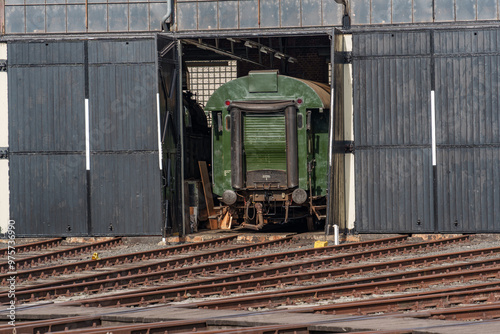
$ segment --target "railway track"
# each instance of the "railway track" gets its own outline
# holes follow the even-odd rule
[[[60,245],[64,238],[55,238],[51,239],[37,242],[22,244],[15,244],[15,250],[16,254],[24,253],[26,252],[37,251],[52,248]],[[13,248],[5,247],[7,248],[0,248],[0,254],[3,256],[7,256],[9,251]]]
[[[468,238],[462,237],[430,242],[400,245],[341,255],[325,257],[306,261],[296,261],[312,255],[319,256],[335,251],[348,250],[352,251],[358,248],[367,248],[401,242],[404,238],[398,237],[354,244],[328,247],[323,249],[305,249],[300,251],[284,252],[194,266],[187,265],[204,258],[209,259],[214,253],[205,253],[200,255],[135,267],[85,277],[85,282],[81,282],[84,278],[72,279],[56,287],[47,287],[36,289],[26,289],[17,292],[16,297],[19,301],[23,300],[33,301],[43,299],[49,299],[53,296],[64,295],[68,297],[76,293],[102,292],[107,289],[130,288],[137,284],[150,284],[157,281],[177,280],[181,277],[193,277],[197,274],[204,276],[211,274],[215,274],[273,264],[282,261],[288,261],[292,264],[271,267],[266,270],[255,270],[249,273],[225,276],[218,281],[235,281],[246,279],[254,279],[279,274],[290,275],[293,270],[302,274],[308,267],[314,269],[328,265],[335,266],[339,263],[345,264],[361,260],[393,254],[407,254],[412,251],[420,251],[425,248],[440,246],[454,242],[462,242]],[[385,263],[378,269],[400,268],[404,265],[409,266],[414,266],[421,263],[449,260],[453,257],[459,258],[469,256],[485,254],[479,250],[460,254],[445,254],[439,256],[409,259],[404,262]],[[214,252],[222,257],[227,255],[234,256],[240,252],[275,244],[276,242],[267,242],[250,246],[241,246],[236,249]],[[352,273],[375,271],[376,267],[372,265],[367,268],[355,268]],[[0,297],[1,302],[8,302],[6,293],[2,293]],[[147,302],[150,298],[142,296],[139,301],[141,305]],[[98,305],[103,307],[105,302],[110,302],[105,298]],[[344,274],[350,268],[345,269],[336,275]],[[500,252],[500,247],[489,252]],[[132,275],[140,270],[145,273]],[[159,295],[156,289],[151,295]],[[218,282],[212,278],[211,284]],[[161,301],[166,302],[163,295]],[[196,282],[188,285],[200,284]],[[120,304],[118,299],[115,305]],[[277,242],[284,242],[290,239]],[[183,268],[178,266],[188,266]]]
[[[78,272],[113,266],[126,263],[130,263],[144,261],[151,258],[159,258],[174,255],[178,255],[185,252],[194,251],[207,248],[217,248],[232,241],[236,240],[237,236],[233,236],[211,240],[193,244],[183,245],[148,251],[139,252],[109,257],[104,260],[89,260],[66,264],[21,271],[17,272],[16,281],[27,280],[29,281],[38,278],[44,278],[50,276],[56,276],[73,272]],[[5,286],[7,279],[11,276],[8,274],[0,275],[1,284]],[[213,254],[217,255],[219,251],[214,251]]]
[[[206,275],[210,273],[219,273],[223,270],[228,271],[273,263],[279,261],[291,261],[312,256],[321,256],[332,251],[353,250],[360,248],[388,245],[401,242],[406,237],[395,237],[369,242],[362,242],[353,244],[327,247],[320,249],[307,249],[299,251],[291,251],[225,261],[211,262],[225,257],[230,258],[248,255],[250,251],[262,250],[267,247],[282,246],[286,243],[290,242],[290,238],[283,239],[250,245],[240,246],[225,250],[221,250],[143,265],[131,266],[127,268],[60,281],[37,286],[36,290],[30,287],[19,290],[16,295],[19,301],[28,299],[32,301],[43,298],[47,299],[60,294],[69,295],[80,292],[102,291],[107,288],[114,289],[121,287],[132,287],[138,284],[150,284],[154,282],[163,282],[169,280],[176,280],[182,277],[192,277],[196,274]],[[42,271],[56,274],[61,270],[61,266],[56,266],[57,271],[52,268],[43,268]],[[410,246],[404,245],[396,249],[390,248],[394,251],[405,251]],[[5,302],[7,297],[6,293],[0,293],[0,302]],[[25,278],[28,272],[19,272],[17,279]],[[193,265],[204,260],[210,263],[202,265]],[[132,256],[138,259],[141,254]],[[36,271],[36,270],[29,271],[29,275]],[[455,241],[463,241],[463,237]],[[79,264],[71,264],[73,268]],[[436,246],[435,241],[431,245]],[[227,276],[226,280],[232,279]],[[125,257],[130,258],[132,254]],[[414,249],[420,247],[416,245]]]
[[[397,319],[398,315],[386,316],[371,316],[340,318],[328,320],[298,322],[293,324],[273,324],[250,326],[245,327],[232,325],[225,328],[213,329],[217,319],[212,318],[193,320],[183,320],[142,323],[131,323],[119,325],[106,325],[106,322],[112,321],[112,315],[129,312],[112,312],[97,316],[79,316],[27,322],[20,322],[16,327],[16,333],[22,334],[27,333],[31,334],[38,333],[103,334],[172,333],[194,334],[198,333],[211,334],[222,333],[229,334],[246,333],[250,334],[267,333],[271,334],[282,333],[328,333],[339,332],[326,329],[321,331],[321,326],[332,325],[335,329],[335,323],[342,323],[360,320],[367,320],[379,318],[390,320]],[[434,315],[439,314],[439,319],[444,319],[442,313],[465,314],[476,309],[479,313],[481,306],[458,308],[454,310],[434,311],[416,314],[412,317],[424,318],[437,317]],[[401,329],[399,330],[355,331],[347,331],[351,334],[397,334],[416,333],[411,329]],[[439,326],[435,324],[418,329],[423,332],[442,327],[450,327],[460,330],[461,327],[473,327],[474,323],[455,324],[443,324]],[[12,334],[12,327],[8,325],[0,325],[0,334]],[[491,320],[484,320],[495,325],[499,321]],[[493,306],[488,309],[493,310]],[[346,332],[346,328],[341,332]]]
[[[373,276],[377,271],[377,267],[372,264],[351,267],[349,273],[343,268],[324,270],[307,270],[303,269],[296,273],[289,271],[284,274],[273,274],[272,269],[270,275],[258,278],[248,278],[260,272],[234,275],[217,279],[217,281],[227,281],[223,283],[218,283],[212,278],[187,284],[178,284],[162,288],[158,287],[143,290],[139,292],[122,294],[85,300],[70,305],[97,306],[101,307],[112,306],[129,306],[171,302],[183,300],[191,296],[198,298],[216,295],[227,296],[233,294],[239,294],[250,291],[262,291],[266,289],[278,287],[282,289],[277,295],[281,297],[299,290],[301,295],[308,294],[307,290],[314,290],[313,294],[318,294],[321,288],[336,290],[336,297],[343,295],[374,294],[390,291],[399,291],[407,289],[426,288],[432,284],[438,284],[476,280],[482,280],[498,277],[498,267],[500,263],[500,258],[444,266],[436,268],[407,271],[387,275]],[[414,267],[417,262],[414,258],[403,261],[395,261],[385,262],[385,268],[396,268],[400,270]],[[372,274],[367,278],[362,278],[319,284],[320,279],[332,280],[339,277],[346,278],[354,274]],[[467,258],[471,255],[470,251],[442,255],[438,257],[447,260],[453,257]],[[294,286],[307,282],[317,283],[311,286],[283,290],[287,286]],[[423,262],[434,263],[438,256],[430,256],[423,258],[418,258]],[[255,304],[259,298],[265,298],[260,295],[248,297]],[[489,252],[479,251],[474,254],[484,254]],[[325,297],[330,298],[332,294],[328,292]],[[259,306],[264,306],[270,302],[266,300],[264,304]],[[253,307],[258,305],[249,305]]]
[[[114,247],[122,243],[122,238],[118,237],[103,241],[93,243],[85,245],[58,250],[43,254],[24,258],[16,258],[15,263],[17,271],[44,263],[54,261],[70,257],[74,257],[81,254]],[[8,271],[8,262],[0,262],[1,269],[0,273],[4,273]],[[16,251],[17,253],[17,246]]]
[[[434,247],[452,242],[463,242],[466,238],[461,237],[453,239],[389,247],[385,247],[382,251],[380,249],[307,261],[293,262],[289,265],[284,265],[237,275],[224,276],[218,280],[210,279],[211,286],[205,288],[213,292],[214,288],[213,284],[219,281],[229,281],[254,280],[258,277],[276,276],[282,273],[282,280],[291,283],[297,283],[297,274],[292,282],[288,279],[292,277],[292,270],[304,275],[307,267],[314,269],[328,265],[335,266],[338,262],[345,263],[361,258],[373,258],[384,254],[407,253],[413,250],[421,250],[426,247]],[[64,295],[68,297],[76,293],[102,292],[108,289],[116,289],[120,287],[132,288],[137,282],[144,283],[152,283],[156,280],[163,281],[167,280],[165,271],[155,272],[151,271],[140,275],[128,275],[123,277],[109,278],[109,272],[104,279],[99,280],[94,274],[92,282],[84,282],[77,284],[73,281],[62,286],[20,291],[16,296],[19,301],[33,301],[43,299],[49,299],[53,296]],[[200,272],[204,275],[219,271],[223,267],[233,271],[239,268],[247,268],[249,263],[255,265],[263,261],[276,262],[280,259],[289,260],[299,258],[298,252],[284,252],[280,253],[249,258],[239,262],[239,266],[233,262],[233,266],[227,265],[229,261],[185,268],[168,270],[171,279],[177,279],[182,276],[194,276],[193,272]],[[143,305],[147,303],[171,301],[171,293],[163,293],[157,287],[150,292],[142,292],[136,296],[99,298],[98,306],[131,305],[131,300],[135,300],[136,304]],[[369,242],[359,243],[346,246],[335,246],[324,249],[308,249],[300,251],[302,255],[314,254],[319,255],[334,250],[338,251],[347,249],[351,251],[361,247],[373,247],[377,245],[383,245],[400,242],[403,238],[394,238]],[[437,257],[409,259],[404,262],[398,261],[391,263],[387,262],[379,269],[400,268],[404,265],[409,266],[440,260],[448,260],[453,257],[463,257],[483,254],[484,252],[474,252],[455,254],[447,254]],[[347,268],[342,270],[337,269],[329,271],[327,276],[325,271],[317,273],[307,274],[313,279],[321,277],[327,277],[346,275]],[[350,273],[368,272],[376,270],[373,264],[366,267],[355,267]],[[7,296],[4,294],[0,296],[0,301],[7,302]],[[182,294],[177,289],[175,299],[181,299]],[[200,282],[192,282],[187,285],[200,285]],[[240,282],[237,289],[241,290],[241,285],[245,282]],[[223,286],[222,291],[223,295],[227,291]],[[85,304],[97,306],[90,302]],[[285,283],[277,282],[278,286]],[[196,295],[201,295],[197,290]],[[500,248],[492,251],[500,251]],[[270,256],[274,261],[269,260]],[[177,285],[178,289],[183,289]]]
[[[70,264],[36,268],[49,261],[52,251],[37,255],[49,259],[29,262],[34,268],[18,272],[18,280],[30,278],[30,285],[19,285],[16,295],[19,310],[29,309],[31,304],[25,303],[49,301],[57,297],[53,305],[68,307],[83,306],[90,309],[97,307],[105,313],[160,307],[172,307],[179,310],[235,310],[263,314],[296,314],[295,318],[308,319],[308,314],[323,316],[336,315],[338,322],[347,319],[380,318],[380,314],[395,317],[411,314],[412,318],[462,321],[495,319],[500,317],[500,247],[470,247],[470,237],[464,236],[426,242],[409,241],[405,236],[322,248],[298,248],[292,238],[250,245],[235,244],[236,236],[228,238],[107,257],[99,261],[81,261]],[[321,333],[312,322],[302,321],[296,323],[253,325],[249,327],[214,328],[211,318],[205,319],[112,325],[97,316],[31,321],[17,324],[18,333],[140,333],[313,333]],[[7,291],[0,292],[0,302],[6,304],[10,302]],[[411,329],[402,329],[376,333],[412,333]],[[0,326],[0,334],[8,332],[8,327]],[[55,279],[63,274],[69,277]]]

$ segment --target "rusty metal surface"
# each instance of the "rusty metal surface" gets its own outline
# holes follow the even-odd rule
[[[99,292],[108,289],[115,289],[119,287],[132,287],[136,284],[145,284],[156,281],[161,282],[178,279],[182,277],[193,277],[200,274],[205,275],[209,273],[221,273],[258,265],[267,265],[282,261],[297,261],[301,259],[297,255],[297,252],[280,253],[240,259],[183,267],[187,264],[196,263],[201,259],[210,257],[214,254],[207,253],[198,256],[161,262],[149,265],[114,271],[85,277],[88,283],[74,284],[82,281],[82,278],[63,281],[64,285],[53,289],[34,290],[21,292],[20,297],[35,300],[39,298],[49,299],[60,294],[70,295],[77,292]],[[312,268],[329,264],[334,265],[338,263],[343,264],[364,259],[372,259],[377,256],[402,253],[434,246],[454,242],[465,241],[464,237],[447,239],[385,248],[371,251],[359,252],[350,254],[305,261],[296,262],[290,265],[286,265],[264,270],[243,274],[224,276],[223,281],[251,279],[280,273],[289,275],[291,269],[301,271],[306,268]],[[438,257],[434,256],[429,258],[416,258],[407,260],[407,265],[437,261]],[[322,254],[321,249],[307,249],[302,251],[303,254]],[[441,260],[453,257],[466,257],[466,253],[456,254],[442,255]],[[230,251],[218,252],[219,256],[235,253],[235,249]],[[391,265],[396,268],[402,266],[401,261]],[[366,247],[370,242],[363,242],[356,245]],[[388,268],[389,264],[385,263],[380,269]],[[351,249],[351,246],[343,245],[344,248]],[[341,272],[345,273],[350,268],[346,268]],[[198,284],[196,283],[189,283],[183,286]],[[105,299],[98,303],[104,305]],[[140,272],[133,276],[132,272]],[[146,302],[140,299],[140,304]],[[355,273],[364,271],[359,269]],[[374,241],[376,245],[380,241]],[[211,283],[217,283],[215,279]],[[160,302],[166,302],[163,298]],[[3,294],[1,301],[5,298]]]
[[[69,257],[73,257],[83,253],[101,249],[107,249],[119,245],[122,241],[122,237],[118,237],[112,239],[93,243],[86,245],[74,247],[62,250],[55,251],[48,253],[31,257],[19,259],[15,261],[17,270],[23,269],[27,267],[29,268],[34,265],[56,260],[63,258]],[[5,263],[0,263],[1,269],[1,273],[4,273],[9,270],[6,269],[7,262],[3,262]]]
[[[53,247],[57,246],[62,242],[63,238],[55,238],[51,239],[42,241],[18,245],[16,243],[15,249],[15,253],[18,254],[26,252],[35,251],[36,251]],[[0,249],[0,253],[4,256],[6,256],[9,249],[8,247]]]
[[[371,331],[353,332],[349,332],[349,334],[412,334],[415,332],[412,330],[396,330],[392,331]]]
[[[147,272],[151,280],[153,275],[157,275],[156,279],[163,280],[168,277],[177,278],[182,275],[189,276],[199,272],[231,270],[236,266],[244,267],[253,265],[257,263],[266,264],[278,261],[289,261],[314,255],[319,256],[334,250],[351,249],[358,247],[367,247],[371,245],[385,244],[404,240],[405,236],[381,240],[328,247],[318,249],[314,248],[296,251],[277,253],[244,259],[232,260],[205,265],[195,265],[200,262],[221,260],[223,258],[238,256],[257,249],[263,245],[272,245],[276,243],[289,241],[288,238],[256,244],[249,246],[243,246],[223,251],[215,251],[193,256],[159,262],[148,265],[141,265],[121,270],[112,271],[101,274],[95,274],[72,280],[71,283],[77,283],[86,280],[93,280],[117,278],[127,276],[128,282],[132,279],[131,275]],[[55,276],[71,270],[78,271],[93,269],[129,261],[137,261],[145,259],[146,255],[142,253],[125,255],[108,258],[101,261],[86,261],[73,264],[36,269],[18,272],[17,279],[31,279],[38,277]],[[10,275],[0,275],[4,285]],[[178,267],[182,267],[190,263],[191,267],[172,270]],[[401,250],[409,246],[401,246]],[[65,285],[71,281],[64,281]],[[165,276],[165,270],[169,275]],[[214,239],[213,243],[218,242]]]
[[[203,334],[216,334],[220,333],[229,334],[309,334],[310,332],[307,324],[297,324],[293,325],[276,325],[260,326],[256,326],[249,328],[241,327],[230,329],[222,329],[203,331]],[[200,332],[192,331],[194,332],[187,332],[184,334],[195,334]]]
[[[242,276],[238,276],[241,280],[234,281],[234,277],[230,278],[224,275],[224,281],[230,280],[234,282],[217,283],[212,279],[197,281],[194,285],[179,284],[162,288],[158,287],[142,290],[137,293],[125,293],[117,295],[83,300],[81,304],[87,306],[120,306],[141,305],[156,303],[163,303],[182,300],[193,296],[198,298],[210,295],[228,296],[234,293],[240,294],[244,292],[253,291],[260,292],[267,288],[287,289],[280,292],[275,299],[291,298],[291,291],[301,291],[300,297],[306,295],[318,298],[330,298],[334,293],[336,297],[343,296],[359,296],[363,294],[376,294],[391,291],[402,291],[412,288],[427,288],[432,284],[438,284],[448,282],[468,282],[472,280],[485,280],[489,278],[498,278],[499,258],[488,260],[421,270],[407,271],[400,273],[354,279],[331,283],[318,284],[289,289],[290,285],[295,285],[306,282],[318,283],[319,279],[324,278],[331,279],[366,273],[375,273],[371,265],[355,266],[356,270],[347,275],[345,268],[326,270],[310,270],[305,268],[297,273],[286,272],[282,274],[259,278],[242,280]],[[384,262],[387,267],[401,269],[414,266],[416,263],[410,259],[402,268],[401,261]],[[252,298],[252,306],[264,306],[268,300],[260,295]],[[68,293],[72,287],[68,286],[59,288],[60,294]],[[103,282],[95,282],[96,290],[102,289]],[[45,291],[41,290],[38,294],[43,296]],[[222,302],[213,302],[219,307]],[[24,298],[30,298],[29,291]],[[259,299],[266,301],[259,304]],[[85,286],[90,289],[91,284]],[[477,267],[482,269],[471,270]],[[211,306],[203,304],[198,306]]]
[[[434,290],[390,297],[373,298],[369,300],[304,308],[298,312],[314,312],[336,314],[361,314],[363,315],[384,312],[416,311],[430,308],[444,308],[456,305],[488,302],[495,302],[500,296],[500,281],[484,283],[444,289]]]
[[[138,252],[134,253],[110,257],[97,261],[93,260],[87,261],[83,261],[76,263],[23,271],[19,271],[16,278],[17,280],[24,279],[33,279],[37,277],[56,276],[65,273],[76,271],[89,270],[93,268],[101,268],[106,266],[110,266],[122,263],[137,262],[150,258],[162,257],[192,250],[198,248],[208,247],[212,246],[216,247],[235,239],[236,239],[236,236],[222,238],[188,245],[175,246],[170,249],[170,247],[163,249],[151,251]],[[8,274],[0,275],[0,279],[3,281],[8,278]],[[249,248],[256,246],[245,246]]]
[[[462,320],[467,321],[500,318],[500,302],[495,302],[482,305],[472,305],[461,307],[457,307],[450,309],[446,309],[432,310],[424,312],[420,314],[414,315],[414,317],[423,318],[427,318],[445,320]]]
[[[493,244],[487,239],[460,237],[430,242],[396,241],[376,247],[369,243],[326,249],[302,249],[303,244],[290,243],[290,239],[252,245],[241,246],[222,244],[216,250],[192,249],[195,254],[184,254],[178,249],[175,257],[163,262],[165,267],[149,267],[150,273],[143,264],[123,263],[122,274],[139,269],[136,274],[124,276],[113,270],[108,279],[103,272],[99,280],[93,281],[98,275],[84,276],[87,282],[78,283],[76,276],[67,280],[65,286],[56,286],[56,282],[42,284],[54,284],[45,288],[23,287],[16,293],[19,311],[39,304],[20,305],[24,302],[63,297],[53,301],[55,309],[67,310],[71,313],[80,309],[69,306],[84,306],[89,314],[98,314],[106,324],[132,321],[127,325],[112,325],[101,327],[82,318],[80,329],[64,329],[69,321],[55,318],[50,323],[59,324],[58,330],[68,333],[178,333],[193,333],[203,331],[207,333],[307,333],[319,324],[334,328],[336,322],[377,319],[383,322],[383,312],[388,318],[413,317],[419,328],[426,328],[425,319],[481,320],[500,317],[500,250],[499,239]],[[292,316],[293,322],[274,321],[274,314],[248,324],[245,320],[235,320],[245,314],[251,316],[269,313]],[[391,326],[380,328],[386,334],[409,333],[410,325],[404,321],[399,321],[399,327]],[[37,325],[41,334],[48,322],[18,323],[33,329]],[[325,321],[331,314],[350,315]],[[8,302],[7,294],[0,293],[0,302]],[[85,295],[96,294],[93,298],[72,295],[81,292]],[[351,328],[363,334],[370,334],[369,329],[362,333],[357,325]],[[174,313],[170,316],[160,310],[164,307]],[[143,311],[157,308],[149,317]],[[95,309],[108,306],[123,306],[119,309],[105,308]],[[236,312],[223,309],[250,309]],[[201,311],[192,308],[208,308],[213,310]],[[48,312],[51,316],[60,317],[59,313]],[[102,295],[107,291],[113,291],[113,295]],[[130,288],[121,292],[116,290],[123,287]],[[281,252],[286,247],[291,247],[288,252]],[[195,314],[185,318],[182,314]],[[285,322],[289,325],[275,325]],[[202,299],[210,296],[210,301]],[[132,313],[141,312],[140,316]]]
[[[64,331],[64,333],[80,334],[124,334],[147,333],[183,333],[191,331],[197,332],[207,328],[206,320],[196,320],[194,321],[172,321],[138,324],[130,324],[119,326],[109,326],[98,328],[87,328],[68,331]]]
[[[296,251],[277,253],[242,259],[231,260],[201,265],[193,265],[203,260],[208,261],[217,260],[224,257],[240,255],[240,251],[247,251],[251,249],[286,241],[288,240],[280,240],[262,243],[251,246],[244,246],[225,251],[218,251],[186,258],[164,261],[148,265],[142,265],[124,270],[119,270],[72,279],[57,283],[62,286],[55,289],[47,289],[40,291],[32,291],[31,301],[42,293],[44,298],[51,298],[51,291],[53,296],[58,295],[57,291],[63,291],[67,295],[80,291],[88,292],[93,291],[102,291],[107,288],[115,289],[120,286],[132,287],[137,283],[143,284],[155,281],[163,282],[167,280],[173,280],[183,277],[192,277],[197,274],[219,273],[252,266],[270,264],[280,261],[296,261],[308,255],[320,255],[333,250],[329,247],[318,249],[314,248]],[[299,269],[307,264],[309,266],[322,265],[331,259],[346,263],[358,257],[363,258],[371,252],[367,251],[346,256],[337,256],[324,259],[296,263],[293,267]],[[442,240],[441,243],[434,241],[423,243],[387,248],[383,250],[389,253],[393,252],[406,251],[410,249],[420,249],[424,245],[433,246],[454,241],[463,241],[464,237]],[[403,237],[391,238],[345,245],[333,246],[336,250],[347,249],[352,250],[356,247],[364,247],[401,241]],[[231,278],[226,276],[223,280],[242,279],[238,277]],[[84,284],[75,284],[84,281],[91,282]],[[268,274],[274,274],[274,270],[270,270]],[[29,291],[23,291],[24,297]],[[266,276],[266,271],[259,274]],[[191,268],[185,265],[192,263]],[[288,270],[291,266],[285,266]]]
[[[197,303],[189,306],[205,308],[230,309],[244,309],[250,307],[285,306],[294,304],[305,301],[315,302],[321,300],[334,300],[341,297],[360,297],[366,295],[377,295],[388,292],[397,293],[401,293],[409,290],[428,289],[431,285],[468,282],[474,280],[479,280],[484,281],[490,278],[498,280],[500,278],[499,271],[499,266],[492,268],[479,270],[424,276],[420,276],[413,278],[405,278],[388,281],[379,281],[372,283],[356,283],[345,286],[338,286],[338,283],[333,283],[319,284],[312,287],[299,288],[273,293],[255,294],[243,297]]]
[[[164,290],[154,289],[146,292],[125,294],[125,296],[115,296],[86,300],[80,303],[87,306],[140,305],[156,302],[164,303],[173,300],[179,300],[190,291],[196,295],[216,291],[217,287],[222,289],[221,294],[229,294],[229,286],[215,285],[221,282],[238,282],[237,293],[243,292],[245,285],[244,279],[252,281],[253,286],[258,290],[263,288],[265,282],[260,282],[255,278],[282,275],[276,278],[278,286],[283,286],[282,281],[292,283],[286,277],[292,276],[292,270],[307,278],[306,270],[320,268],[326,265],[345,264],[353,260],[351,255],[333,257],[338,262],[332,261],[332,257],[318,260],[300,261],[300,262],[241,274],[227,275],[220,279],[210,279],[211,286],[195,290],[202,282],[192,282],[169,287]],[[337,269],[324,277],[343,276],[367,272],[373,272],[378,265],[378,270],[386,270],[390,268],[401,268],[405,266],[413,266],[426,263],[430,264],[439,261],[446,261],[452,258],[462,258],[470,255],[470,251],[465,252],[450,253],[439,256],[421,257],[398,261],[393,261],[359,267]],[[169,271],[170,278],[179,278],[187,274],[190,278],[199,272],[207,274],[215,269],[222,273],[224,262],[185,269],[173,269]],[[104,291],[106,287],[115,289],[121,285],[133,286],[132,282],[138,278],[129,276],[118,279],[109,279],[105,281],[92,282],[86,285],[88,289],[92,288],[98,291]],[[146,279],[150,282],[157,280],[161,282],[169,279],[167,273],[159,272],[142,275],[141,280]],[[70,295],[76,287],[68,285],[57,290],[62,292],[66,290],[66,294]],[[366,255],[366,259],[373,259],[375,254],[381,252],[379,250],[372,252],[362,252],[362,256]],[[414,249],[420,249],[424,245],[436,245],[435,242],[414,244]],[[392,251],[409,247],[409,245],[388,248],[390,255]],[[238,262],[229,268],[233,270],[238,269]],[[254,258],[246,259],[258,265]],[[313,282],[316,278],[312,272],[310,276]],[[476,252],[478,254],[485,254],[485,250]],[[79,305],[79,302],[74,302],[70,305]],[[296,276],[292,282],[298,283]],[[246,267],[244,262],[240,262],[241,266]],[[167,293],[168,289],[174,295]]]
[[[85,328],[99,326],[101,325],[101,321],[100,316],[91,317],[83,316],[77,317],[69,317],[58,319],[52,319],[36,321],[22,322],[18,322],[15,327],[16,333],[41,333],[61,331],[65,331],[77,328]],[[0,334],[13,334],[13,327],[9,324],[0,326]]]

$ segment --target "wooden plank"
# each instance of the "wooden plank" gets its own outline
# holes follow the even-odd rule
[[[212,192],[211,183],[209,178],[207,165],[205,161],[198,161],[200,171],[203,188],[204,195],[207,209],[209,218],[210,226],[211,229],[218,229],[217,219],[211,218],[217,213],[214,209],[213,194]]]

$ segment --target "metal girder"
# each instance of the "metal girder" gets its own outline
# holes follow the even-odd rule
[[[265,67],[267,66],[251,60],[247,58],[240,56],[237,55],[229,51],[224,50],[208,44],[204,43],[200,41],[196,41],[191,39],[183,39],[182,42],[188,44],[193,45],[201,49],[211,51],[221,55],[223,55],[231,58],[237,60],[251,63],[258,66]]]

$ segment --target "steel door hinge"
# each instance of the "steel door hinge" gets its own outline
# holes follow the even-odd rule
[[[352,52],[348,51],[335,51],[334,58],[334,62],[337,64],[348,64],[352,63]]]
[[[8,148],[3,147],[1,148],[0,149],[0,159],[8,159],[9,157],[9,153]]]
[[[354,142],[350,142],[345,145],[345,153],[354,153],[355,151]]]

